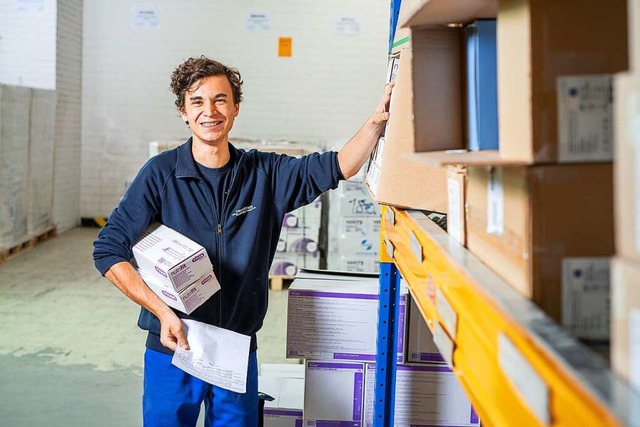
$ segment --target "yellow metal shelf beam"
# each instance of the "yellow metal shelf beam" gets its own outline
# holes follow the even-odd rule
[[[407,211],[383,206],[383,224],[381,238],[383,260],[395,262],[427,323],[434,334],[434,339],[450,363],[486,426],[640,426],[640,396],[625,383],[611,374],[603,360],[565,333],[535,305],[519,294],[468,251],[419,211]]]

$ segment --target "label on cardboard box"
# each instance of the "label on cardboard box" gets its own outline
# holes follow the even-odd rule
[[[433,334],[433,340],[441,355],[444,360],[451,369],[453,366],[453,359],[454,344],[453,342],[442,328],[438,322],[435,322]]]
[[[635,308],[630,310],[628,324],[629,356],[629,375],[631,386],[640,391],[640,309]]]
[[[412,229],[410,232],[410,246],[413,253],[417,260],[422,264],[423,258],[422,246],[415,233]]]
[[[449,333],[453,339],[456,339],[457,331],[457,315],[455,311],[446,298],[442,292],[440,286],[436,290],[436,310],[440,316]]]
[[[488,191],[487,216],[487,233],[500,235],[504,233],[504,199],[503,176],[503,168],[493,168],[489,171],[488,178],[488,183],[487,187]]]
[[[550,425],[549,399],[549,391],[547,386],[542,377],[538,374],[508,337],[504,333],[500,333],[498,343],[498,359],[500,367],[511,383],[532,411],[542,423],[542,425]]]
[[[304,418],[306,426],[361,426],[363,415],[364,385],[364,364],[360,363],[308,361],[306,363],[304,402]]]
[[[369,164],[369,170],[367,174],[367,182],[371,191],[374,195],[377,194],[378,184],[379,184],[380,172],[385,140],[384,137],[380,137],[374,151],[372,158]]]
[[[611,75],[589,75],[585,76],[563,76],[557,78],[558,128],[558,161],[563,162],[604,161],[613,161],[613,88]]]
[[[572,336],[583,339],[602,340],[610,339],[610,257],[593,257],[591,258],[563,258],[562,263],[562,324]]]
[[[462,242],[462,227],[463,229],[462,219],[460,214],[462,202],[462,194],[460,184],[456,179],[448,178],[448,211],[447,222],[448,232],[457,242]]]

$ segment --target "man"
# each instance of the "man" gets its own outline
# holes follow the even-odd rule
[[[258,408],[256,334],[261,327],[267,309],[268,273],[275,251],[284,214],[315,200],[322,192],[337,187],[339,180],[351,177],[358,171],[373,149],[389,115],[386,111],[392,89],[390,84],[375,111],[353,138],[337,153],[312,154],[301,158],[237,149],[228,142],[228,135],[239,112],[242,99],[242,82],[239,71],[203,56],[189,59],[177,67],[171,76],[171,88],[176,97],[176,107],[193,134],[185,144],[151,158],[141,169],[94,243],[94,258],[97,269],[131,299],[142,307],[137,325],[148,331],[144,369],[143,416],[145,426],[195,426],[201,403],[206,403],[205,426],[257,426]],[[154,221],[160,222],[199,243],[207,250],[222,288],[189,316],[171,309],[150,290],[129,262],[132,255],[131,249],[145,228]],[[192,319],[251,336],[246,394],[236,393],[213,386],[189,375],[171,364],[172,354],[177,345],[189,349],[181,319]]]

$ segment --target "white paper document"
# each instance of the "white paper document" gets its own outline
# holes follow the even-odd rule
[[[190,349],[187,351],[178,345],[172,360],[172,364],[190,374],[213,385],[232,391],[245,394],[246,390],[250,337],[217,327],[192,320],[183,320]]]

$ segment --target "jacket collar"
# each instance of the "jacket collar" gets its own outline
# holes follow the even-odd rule
[[[176,172],[176,178],[191,178],[202,179],[198,171],[195,160],[192,153],[192,136],[185,143],[178,147],[177,151]],[[237,163],[241,156],[241,152],[229,142],[229,148],[231,155],[235,158]]]

